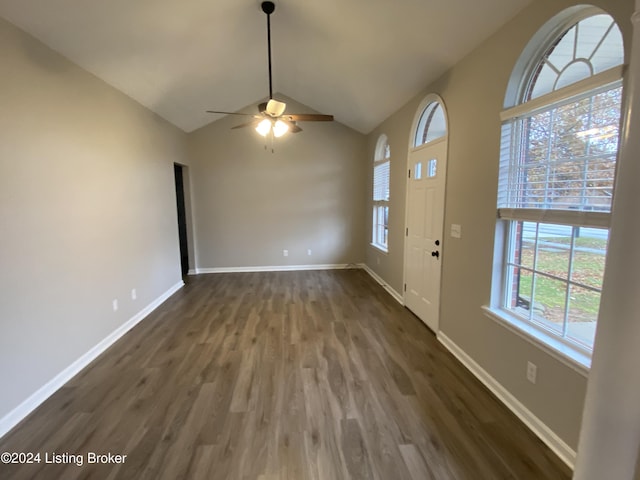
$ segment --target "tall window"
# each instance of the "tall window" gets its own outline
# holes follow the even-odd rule
[[[589,355],[593,345],[603,277],[619,135],[623,46],[620,30],[610,16],[599,11],[588,10],[573,18],[538,45],[537,54],[531,54],[531,43],[520,60],[531,66],[511,79],[519,86],[506,102],[509,108],[502,112],[502,130],[498,206],[499,227],[497,240],[502,247],[503,265],[499,280],[499,308],[507,318],[522,322],[574,349]]]
[[[377,143],[373,165],[373,210],[372,233],[372,244],[376,247],[384,251],[388,251],[388,228],[389,206],[390,162],[390,149],[386,135],[381,135]]]

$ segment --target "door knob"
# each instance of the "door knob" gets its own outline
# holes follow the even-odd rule
[[[437,251],[432,251],[431,254],[433,257],[439,258],[439,251],[435,250]]]

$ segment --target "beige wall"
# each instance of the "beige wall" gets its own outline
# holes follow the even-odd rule
[[[186,163],[186,135],[119,92],[47,48],[39,42],[0,19],[0,57],[2,61],[0,80],[0,381],[0,419],[158,297],[180,281],[173,161]],[[120,307],[116,313],[112,308],[112,300],[118,298]],[[138,299],[131,300],[132,289],[137,288]]]
[[[358,263],[363,261],[365,186],[369,164],[363,158],[365,136],[338,123],[302,122],[303,132],[276,139],[271,154],[271,143],[265,151],[265,141],[251,128],[231,130],[232,126],[246,121],[244,117],[228,116],[189,134],[189,149],[192,162],[191,170],[197,268],[201,269],[305,265],[326,265]],[[310,112],[309,108],[281,95],[275,95],[287,102],[287,112]],[[285,249],[289,251],[289,257],[282,256]],[[313,255],[306,255],[309,248]]]
[[[492,277],[500,128],[499,113],[502,108],[508,79],[518,57],[531,37],[550,17],[575,3],[564,0],[539,0],[534,2],[458,64],[384,122],[368,136],[368,158],[372,158],[377,138],[382,132],[388,135],[393,157],[391,190],[390,253],[378,266],[375,249],[368,247],[366,263],[401,293],[403,271],[405,182],[407,149],[412,121],[421,100],[429,93],[440,93],[448,111],[450,132],[443,251],[443,265],[440,330],[549,427],[572,448],[576,450],[587,379],[583,376],[486,317],[479,308],[489,303]],[[593,3],[614,15],[629,45],[632,2],[627,0],[594,1]],[[538,380],[536,386],[527,382],[525,376],[527,360],[538,365]],[[448,235],[451,223],[462,224],[462,238],[454,239]]]
[[[370,167],[367,173],[367,198],[371,200],[372,194],[373,172],[372,168],[375,151],[378,140],[382,134],[387,135],[391,156],[390,184],[389,197],[389,219],[388,252],[384,252],[371,245],[372,214],[366,215],[366,229],[367,233],[366,252],[366,264],[386,282],[396,292],[401,295],[403,291],[405,224],[405,203],[407,172],[407,162],[409,138],[409,133],[413,119],[413,110],[409,115],[400,113],[417,107],[404,107],[368,135],[366,156]],[[369,201],[369,211],[373,207]]]

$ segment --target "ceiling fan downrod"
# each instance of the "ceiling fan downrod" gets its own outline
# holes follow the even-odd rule
[[[297,133],[303,130],[296,123],[300,121],[333,121],[333,115],[313,114],[309,113],[303,114],[289,113],[285,115],[286,103],[273,99],[272,78],[271,26],[270,21],[270,16],[275,10],[275,4],[271,1],[263,1],[261,4],[261,9],[267,16],[267,36],[268,58],[269,92],[269,101],[258,104],[258,114],[243,113],[214,110],[207,110],[208,113],[246,116],[254,118],[251,121],[232,127],[234,129],[253,126],[260,135],[265,136],[270,133],[273,141],[273,137],[279,137],[288,132]]]
[[[268,56],[269,83],[269,99],[273,99],[272,84],[272,67],[271,44],[271,37],[270,16],[275,10],[275,4],[270,1],[264,1],[261,5],[262,10],[267,16],[267,34]]]

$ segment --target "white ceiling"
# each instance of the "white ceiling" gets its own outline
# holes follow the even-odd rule
[[[235,111],[268,97],[266,17],[260,8],[261,0],[0,0],[0,15],[187,132],[207,124],[220,117],[205,113],[207,109]],[[532,0],[276,0],[276,11],[271,15],[274,89],[322,113],[334,114],[336,120],[366,134],[455,63]]]

